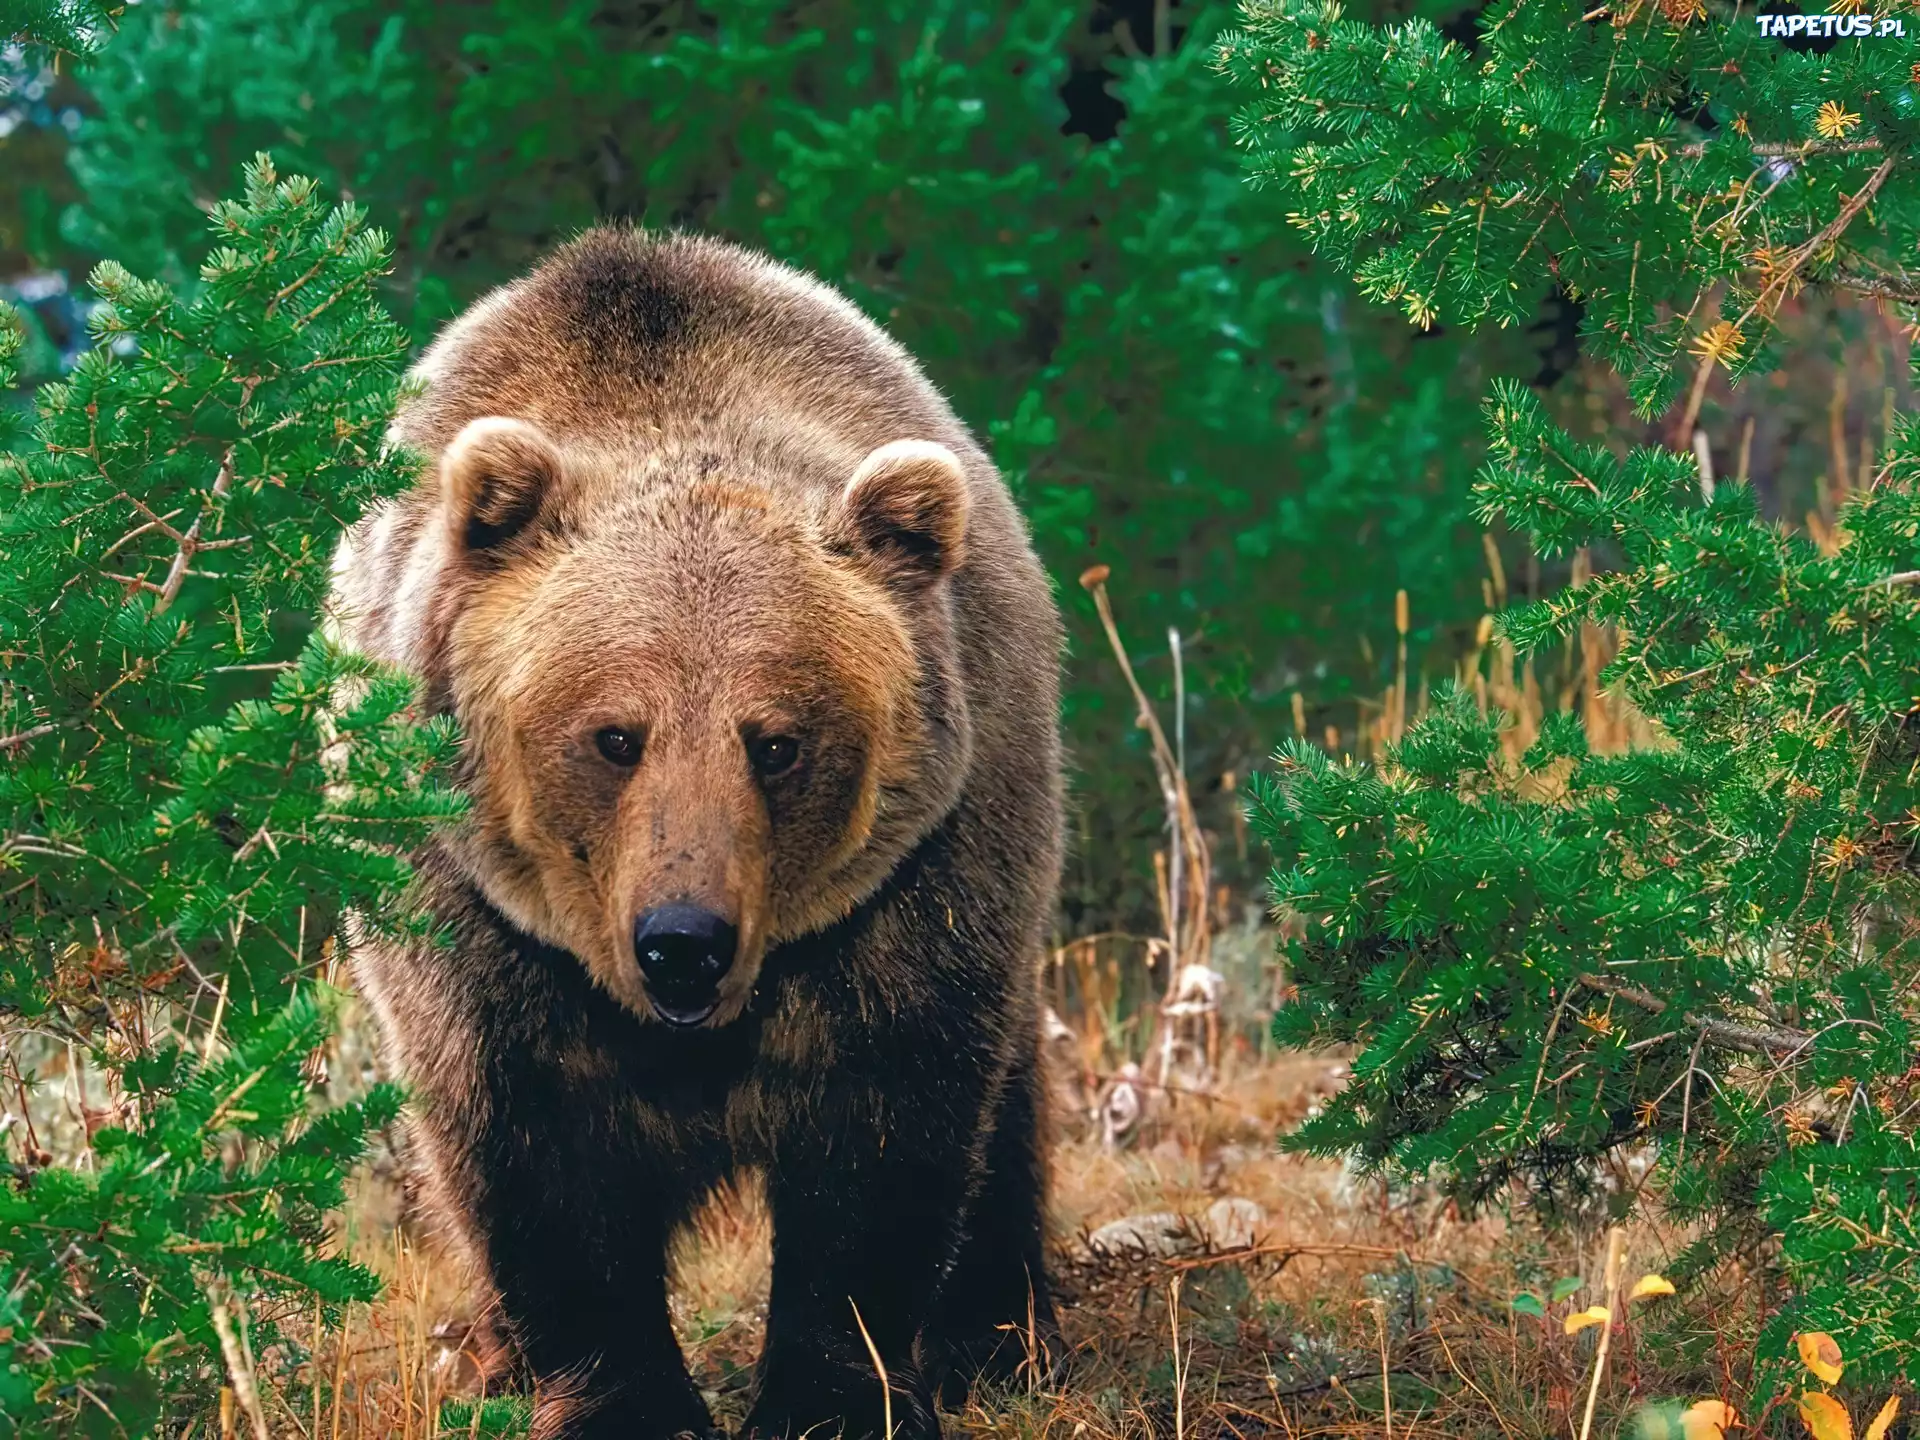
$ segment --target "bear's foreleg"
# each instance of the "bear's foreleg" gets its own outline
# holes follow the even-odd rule
[[[661,1127],[640,1125],[629,1085],[596,1069],[603,1062],[582,1022],[547,975],[470,920],[457,928],[457,963],[428,947],[366,946],[356,953],[356,974],[382,1020],[392,1058],[415,1092],[409,1153],[424,1200],[485,1274],[494,1302],[485,1319],[502,1331],[513,1364],[536,1388],[533,1440],[654,1440],[713,1431],[710,1414],[690,1379],[668,1316],[667,1238],[713,1168],[712,1157],[680,1148]]]
[[[536,1388],[533,1440],[662,1440],[682,1433],[702,1437],[714,1430],[710,1414],[691,1382],[669,1320],[665,1262],[666,1224],[656,1218],[631,1215],[608,1229],[606,1246],[593,1244],[592,1230],[549,1207],[529,1205],[515,1213],[495,1212],[489,1244],[491,1277],[515,1343]]]
[[[841,1076],[827,1082],[821,1103],[768,1165],[767,1191],[774,1222],[772,1287],[757,1396],[741,1433],[759,1440],[797,1440],[805,1433],[862,1440],[891,1433],[899,1440],[938,1440],[940,1428],[931,1393],[919,1369],[915,1345],[936,1301],[941,1274],[957,1244],[966,1196],[978,1167],[976,1139],[985,1105],[979,1077],[963,1072],[911,1084],[900,1066],[882,1087]],[[888,1376],[884,1395],[868,1345],[869,1338]]]
[[[961,1247],[943,1285],[923,1343],[929,1373],[949,1409],[961,1406],[976,1379],[1003,1384],[1028,1374],[1040,1380],[1049,1377],[1065,1356],[1045,1271],[1045,1093],[1038,1063],[1037,1036],[1008,1078],[997,1105],[980,1187],[968,1208]]]

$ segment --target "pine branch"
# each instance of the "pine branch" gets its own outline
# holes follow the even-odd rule
[[[1816,1037],[1805,1032],[1783,1027],[1755,1027],[1689,1013],[1684,1017],[1687,1024],[1711,1042],[1723,1048],[1748,1053],[1793,1057],[1805,1053]],[[1603,976],[1582,973],[1576,979],[1586,988],[1625,1000],[1657,1015],[1667,1011],[1668,1002],[1643,989]]]
[[[1756,314],[1770,312],[1769,307],[1783,297],[1805,263],[1843,235],[1854,219],[1869,203],[1902,158],[1898,155],[1889,155],[1871,174],[1864,185],[1847,199],[1833,219],[1788,255],[1782,264],[1774,268],[1772,278],[1734,324],[1735,331]]]

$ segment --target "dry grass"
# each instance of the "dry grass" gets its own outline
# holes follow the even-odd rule
[[[1467,1222],[1433,1196],[1391,1195],[1329,1163],[1278,1154],[1272,1138],[1340,1083],[1341,1067],[1328,1057],[1259,1056],[1245,1045],[1232,1048],[1215,1098],[1173,1097],[1133,1148],[1109,1152],[1090,1134],[1067,1133],[1054,1156],[1058,1273],[1073,1361],[1063,1385],[978,1396],[947,1422],[953,1433],[1060,1440],[1247,1440],[1252,1437],[1578,1436],[1592,1371],[1596,1331],[1564,1337],[1558,1317],[1598,1301],[1604,1241],[1597,1233],[1547,1242],[1527,1223]],[[370,1176],[354,1214],[352,1247],[390,1282],[381,1302],[354,1310],[345,1335],[321,1337],[317,1364],[296,1365],[268,1407],[275,1433],[346,1439],[494,1433],[513,1407],[470,1408],[477,1379],[460,1346],[475,1298],[465,1275],[395,1223],[391,1180]],[[751,1185],[717,1198],[676,1246],[673,1316],[693,1371],[723,1426],[744,1415],[764,1316],[770,1228],[761,1194]],[[1715,1306],[1665,1299],[1615,1333],[1591,1434],[1630,1433],[1631,1412],[1649,1400],[1723,1394],[1745,1413],[1754,1299],[1733,1281]],[[1266,1213],[1250,1244],[1228,1252],[1197,1245],[1177,1257],[1093,1256],[1084,1237],[1102,1223],[1149,1211],[1199,1216],[1223,1196],[1255,1201]],[[1587,1282],[1543,1323],[1510,1311],[1510,1296],[1576,1274]],[[1630,1234],[1628,1279],[1667,1264],[1673,1240],[1651,1226]]]

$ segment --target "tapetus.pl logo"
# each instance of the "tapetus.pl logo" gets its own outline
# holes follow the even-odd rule
[[[1905,36],[1904,19],[1898,16],[1877,17],[1867,14],[1849,13],[1827,14],[1762,14],[1755,17],[1761,35],[1782,38],[1836,38],[1901,37]]]

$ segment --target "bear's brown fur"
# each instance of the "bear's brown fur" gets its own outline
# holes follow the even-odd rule
[[[328,622],[341,642],[420,675],[429,706],[460,721],[470,816],[419,857],[424,898],[456,937],[452,951],[371,940],[356,947],[355,974],[417,1104],[409,1135],[422,1194],[492,1283],[512,1346],[537,1384],[536,1435],[651,1437],[712,1427],[667,1322],[664,1256],[669,1235],[722,1177],[745,1165],[763,1171],[775,1227],[770,1313],[748,1433],[878,1435],[884,1406],[862,1327],[885,1362],[898,1434],[936,1437],[935,1388],[952,1397],[976,1374],[1006,1375],[1054,1330],[1042,1265],[1043,1162],[1037,969],[1055,893],[1061,830],[1056,729],[1058,617],[1016,510],[991,464],[907,355],[840,296],[791,270],[718,242],[602,228],[474,306],[428,349],[393,436],[427,462],[419,487],[354,527],[338,554]],[[636,952],[661,905],[689,906],[725,932],[732,959],[705,1010],[670,1007]]]

